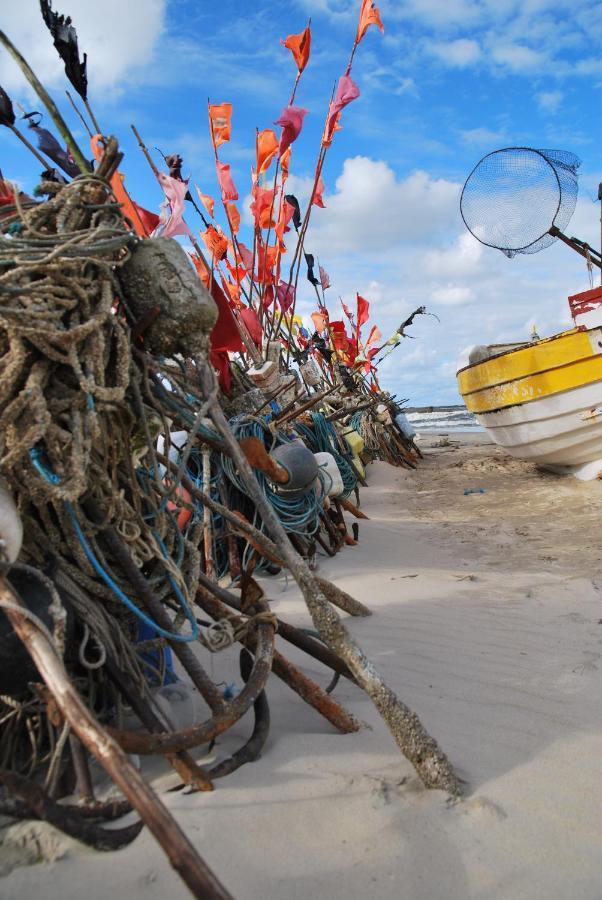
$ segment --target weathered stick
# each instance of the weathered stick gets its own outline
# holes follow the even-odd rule
[[[348,633],[336,612],[332,609],[306,563],[294,550],[282,525],[258,484],[253,472],[239,446],[217,401],[209,399],[214,395],[215,375],[208,363],[198,360],[203,397],[210,402],[209,411],[215,426],[222,436],[257,511],[277,544],[278,550],[301,589],[316,629],[331,649],[344,659],[361,687],[368,693],[390,730],[402,752],[413,765],[426,787],[443,789],[455,795],[460,795],[460,784],[449,761],[436,742],[427,732],[417,716],[395,695]]]
[[[4,579],[0,579],[0,601],[14,629],[25,645],[63,715],[83,743],[97,759],[134,807],[166,853],[174,869],[179,873],[194,897],[204,900],[233,900],[230,895],[203,861],[171,815],[156,796],[116,742],[98,723],[79,696],[47,636],[28,616],[28,611],[20,599]]]
[[[275,649],[272,665],[272,671],[304,700],[315,709],[337,729],[342,733],[351,733],[360,730],[360,724],[355,717],[346,710],[315,682],[289,661]],[[229,618],[233,615],[221,601],[212,595],[204,587],[199,587],[197,594],[197,603],[211,615],[216,621]],[[251,635],[247,635],[245,640],[252,651],[255,645],[255,638]],[[266,602],[255,607],[268,609]]]

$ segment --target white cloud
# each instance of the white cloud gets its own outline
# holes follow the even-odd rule
[[[105,0],[101,3],[92,3],[88,0],[57,0],[54,5],[57,10],[71,16],[78,35],[80,53],[88,53],[88,74],[92,101],[96,92],[123,83],[128,73],[149,63],[163,28],[167,0]],[[42,18],[37,0],[21,0],[17,3],[2,3],[2,28],[29,63],[40,80],[49,88],[68,86],[62,65]],[[19,69],[6,52],[0,55],[0,84],[9,91],[25,91],[25,81]]]
[[[552,91],[544,91],[537,94],[536,97],[539,107],[545,112],[555,114],[558,110],[564,97],[563,91],[554,90]]]
[[[461,38],[453,41],[429,43],[427,45],[427,50],[442,61],[446,66],[461,68],[472,65],[480,59],[481,55],[481,49],[478,43],[474,40],[465,38]]]
[[[438,305],[445,306],[461,306],[475,302],[476,297],[475,292],[470,287],[448,284],[447,286],[438,288],[432,291],[431,297],[432,302]]]
[[[468,144],[483,146],[490,146],[497,145],[504,140],[504,135],[500,132],[494,131],[485,127],[477,127],[477,128],[466,130],[460,132],[463,141]]]
[[[542,66],[545,61],[545,55],[541,52],[524,45],[513,43],[495,45],[491,50],[493,60],[500,65],[509,69],[514,72],[522,72],[526,71],[530,72]]]
[[[330,254],[363,251],[385,251],[398,245],[400,241],[421,241],[444,230],[457,215],[460,184],[432,177],[419,169],[400,181],[386,162],[358,156],[345,160],[342,173],[337,179],[335,193],[325,195],[326,209],[313,211],[311,241],[329,249]]]

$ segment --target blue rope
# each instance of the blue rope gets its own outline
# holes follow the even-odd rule
[[[64,501],[66,511],[86,557],[96,572],[122,603],[143,622],[160,636],[172,641],[187,642],[197,641],[199,633],[199,628],[195,618],[183,594],[172,576],[168,574],[168,578],[190,624],[192,630],[190,635],[185,635],[165,630],[145,613],[126,595],[100,563],[89,544],[84,534],[73,506],[70,501]],[[46,467],[42,460],[42,455],[39,448],[33,448],[30,452],[30,457],[36,469],[46,480],[53,484],[60,484],[60,477]],[[168,558],[166,549],[160,537],[155,534],[163,554]]]
[[[256,470],[255,475],[268,501],[274,509],[286,531],[303,536],[312,535],[318,531],[320,524],[319,520],[320,504],[316,490],[313,488],[298,498],[289,498],[274,488],[263,472]],[[237,440],[251,436],[260,438],[265,444],[266,433],[272,438],[272,434],[262,421],[245,416],[238,416],[229,421]],[[227,477],[241,493],[246,494],[246,489],[238,474],[236,467],[230,458],[222,455],[222,468]],[[278,432],[277,443],[288,443],[291,439]]]
[[[321,413],[311,412],[312,423],[311,427],[299,422],[295,424],[295,429],[304,439],[306,443],[314,453],[321,452],[328,452],[333,456],[340,472],[343,483],[343,492],[340,496],[344,498],[348,497],[356,487],[358,478],[354,470],[339,448],[337,432],[332,423],[328,422]],[[352,456],[346,441],[345,441],[348,451],[348,457]]]

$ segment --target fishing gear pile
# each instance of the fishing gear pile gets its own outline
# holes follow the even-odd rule
[[[323,205],[322,166],[344,108],[360,94],[350,75],[354,54],[369,25],[383,26],[374,3],[363,0],[352,55],[328,109],[310,203],[302,216],[297,198],[285,193],[293,143],[301,131],[305,111],[292,103],[310,52],[310,28],[285,40],[298,66],[292,96],[278,121],[280,136],[269,128],[257,135],[252,250],[238,239],[237,189],[217,149],[231,137],[230,104],[209,104],[209,121],[229,238],[216,221],[213,198],[197,190],[204,214],[193,199],[177,153],[166,157],[169,174],[159,171],[137,132],[138,140],[166,197],[159,216],[137,205],[125,188],[118,141],[101,133],[88,103],[86,59],[80,64],[74,25],[42,0],[44,18],[97,133],[91,136],[92,163],[85,157],[51,98],[5,34],[0,38],[41,98],[66,145],[64,152],[77,173],[45,171],[32,199],[4,180],[0,195],[0,812],[13,818],[41,818],[100,851],[125,846],[146,823],[195,897],[229,897],[132,762],[131,755],[165,757],[179,785],[201,791],[260,755],[271,724],[265,686],[273,672],[342,734],[357,731],[361,724],[331,694],[341,676],[368,694],[425,785],[459,793],[459,783],[448,760],[417,718],[388,687],[348,633],[337,611],[367,617],[370,609],[315,573],[320,558],[357,544],[361,512],[359,486],[366,483],[366,465],[374,459],[413,468],[420,456],[401,406],[378,385],[376,356],[400,345],[404,325],[385,343],[376,325],[362,341],[370,304],[358,294],[355,312],[342,305],[350,326],[333,320],[324,301],[330,278],[303,245],[312,207]],[[287,571],[297,582],[311,618],[312,631],[293,627],[270,611],[270,578]],[[329,683],[321,687],[274,646],[276,634],[330,670]],[[294,311],[302,260],[319,304],[309,331]],[[98,798],[89,757],[102,764],[123,796]],[[237,749],[224,735],[248,713],[254,720],[250,736]],[[209,673],[214,653],[230,661],[233,683],[216,683]],[[187,202],[203,220],[204,252],[182,217]],[[141,822],[122,828],[102,827],[134,807]],[[287,281],[281,275],[288,232],[296,239]],[[2,91],[2,123],[17,131],[10,98]],[[198,763],[211,744],[218,759],[210,764]],[[260,186],[272,164],[273,188]],[[173,238],[178,234],[190,241],[190,254]]]

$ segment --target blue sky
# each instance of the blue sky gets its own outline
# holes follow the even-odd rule
[[[362,94],[346,111],[324,168],[326,210],[315,209],[306,245],[329,271],[333,287],[327,293],[333,317],[339,316],[338,295],[349,303],[357,290],[371,302],[372,319],[387,337],[414,307],[423,304],[440,318],[419,319],[407,340],[383,363],[381,384],[415,404],[456,403],[455,364],[461,350],[471,344],[526,338],[534,321],[541,336],[568,326],[566,296],[590,286],[583,260],[562,245],[511,260],[477,243],[465,230],[459,212],[459,195],[464,179],[481,155],[503,146],[551,147],[572,151],[582,159],[579,202],[569,230],[599,246],[599,206],[593,202],[602,176],[600,108],[602,77],[602,3],[571,0],[381,0],[385,36],[371,27],[358,50],[352,74]],[[302,201],[308,194],[327,104],[335,79],[344,72],[357,21],[359,0],[295,0],[264,2],[189,0],[55,0],[56,8],[73,16],[82,49],[89,53],[90,100],[105,131],[118,135],[126,154],[123,167],[131,193],[149,209],[158,209],[162,196],[129,132],[130,121],[137,125],[149,147],[183,154],[185,173],[207,193],[217,194],[206,116],[206,99],[234,103],[233,140],[220,149],[221,160],[229,162],[242,199],[249,194],[255,128],[271,127],[288,100],[296,68],[279,40],[312,20],[312,55],[295,101],[309,110],[301,136],[294,145],[291,185]],[[83,143],[83,132],[63,100],[66,83],[34,0],[22,0],[1,11],[1,24],[51,90]],[[0,130],[0,168],[28,190],[36,183],[37,166],[6,129]],[[34,103],[11,59],[0,54],[0,85],[30,109]],[[301,280],[300,311],[307,315],[314,309],[310,285]],[[191,212],[189,226],[201,225]]]

